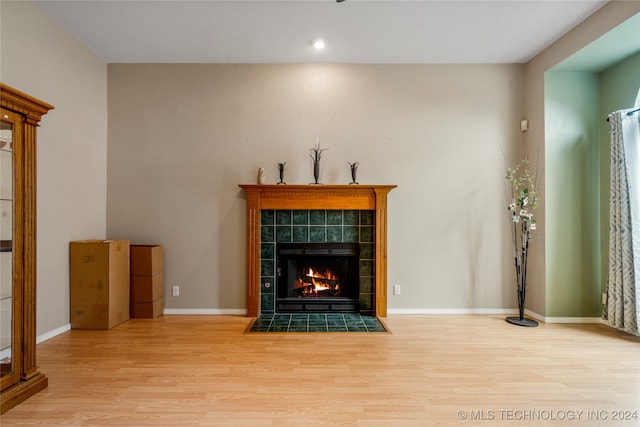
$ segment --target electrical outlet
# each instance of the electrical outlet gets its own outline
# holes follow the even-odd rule
[[[180,295],[180,287],[176,285],[172,287],[172,296],[176,297]]]
[[[399,285],[394,285],[393,288],[393,294],[396,295],[400,295],[401,293],[401,286]]]
[[[607,301],[607,293],[602,293],[602,304],[605,305],[606,305]]]

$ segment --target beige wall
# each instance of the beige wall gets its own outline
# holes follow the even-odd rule
[[[524,73],[525,87],[524,95],[525,103],[524,111],[531,124],[526,136],[526,144],[531,158],[545,160],[545,118],[544,104],[545,100],[544,73],[549,69],[640,11],[640,2],[612,1],[526,64]],[[545,180],[543,180],[542,191],[542,202],[539,208],[539,231],[536,235],[539,239],[532,248],[529,287],[527,298],[527,308],[544,316],[547,312],[547,305],[546,300],[548,296],[545,259],[547,255],[545,248],[547,244],[551,244],[554,236],[546,237],[545,216]],[[544,170],[544,166],[539,169]]]
[[[69,324],[69,302],[68,245],[71,240],[87,238],[104,238],[106,219],[106,140],[107,118],[106,101],[107,67],[103,62],[52,22],[37,8],[27,2],[13,2],[1,1],[0,6],[1,23],[0,28],[0,79],[4,83],[54,105],[55,109],[43,117],[38,133],[38,180],[37,279],[38,283],[37,322],[37,334],[41,335]]]
[[[165,299],[167,308],[226,310],[245,309],[246,253],[246,201],[237,183],[255,183],[257,167],[265,167],[268,182],[277,182],[276,163],[287,161],[286,182],[307,184],[311,179],[309,152],[317,136],[327,149],[321,181],[327,183],[349,183],[348,162],[359,161],[359,182],[398,185],[389,197],[389,285],[401,284],[402,295],[389,297],[390,309],[465,308],[515,308],[507,216],[504,172],[514,157],[512,147],[521,139],[522,65],[194,65],[110,64],[108,68],[109,109],[107,233],[109,238],[129,238],[136,243],[157,243],[165,246]],[[171,285],[181,285],[181,297],[168,296]]]

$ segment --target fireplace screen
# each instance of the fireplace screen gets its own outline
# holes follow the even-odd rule
[[[357,311],[359,288],[359,245],[351,243],[282,243],[277,246],[277,307],[279,312],[317,312],[324,311],[353,312]]]

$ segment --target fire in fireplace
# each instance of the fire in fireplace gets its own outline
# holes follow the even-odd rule
[[[359,243],[281,243],[277,245],[276,312],[358,312],[359,283]]]
[[[330,297],[337,297],[341,296],[340,278],[329,268],[316,270],[312,267],[305,267],[301,272],[297,274],[297,278],[294,283],[294,296],[299,297],[321,297],[325,296]]]

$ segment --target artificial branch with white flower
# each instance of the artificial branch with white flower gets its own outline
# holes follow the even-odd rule
[[[534,212],[539,203],[539,199],[536,190],[536,175],[532,175],[529,169],[529,161],[525,158],[514,168],[507,169],[506,178],[511,188],[511,201],[507,207],[511,217],[515,265],[516,269],[517,291],[520,322],[524,317],[524,304],[526,293],[528,251],[531,238],[531,232],[536,229],[536,223],[534,217]]]

